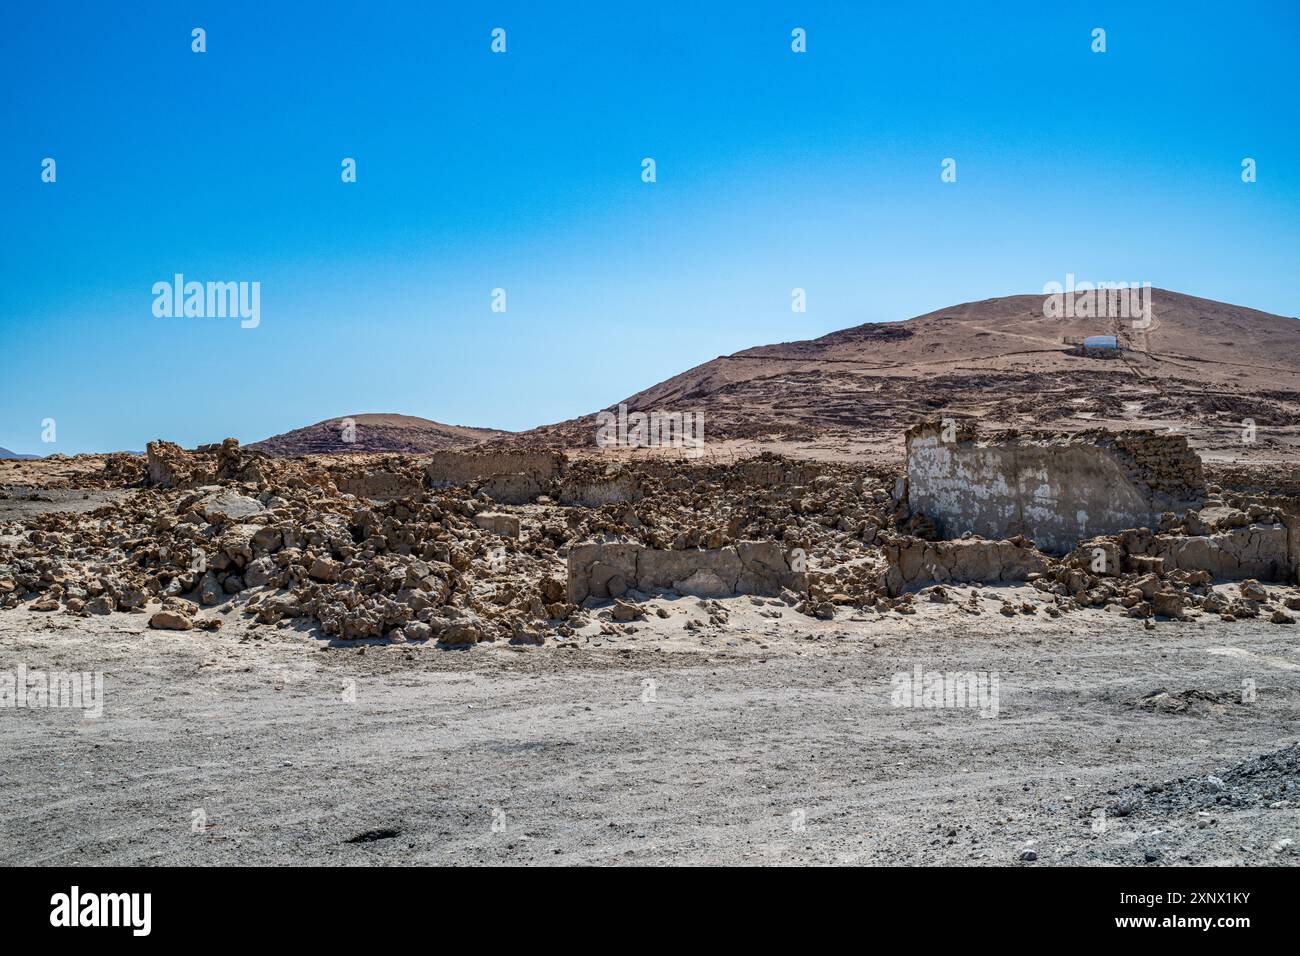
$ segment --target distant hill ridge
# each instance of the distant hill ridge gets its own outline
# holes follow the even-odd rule
[[[418,417],[396,414],[358,414],[330,419],[254,443],[248,447],[279,457],[320,454],[375,453],[389,452],[422,454],[439,450],[468,448],[488,439],[503,437],[510,433],[498,430],[444,424]]]
[[[13,452],[6,448],[0,447],[0,459],[15,460],[38,460],[44,456],[25,454],[20,454]]]
[[[901,321],[867,323],[811,339],[754,347],[711,360],[605,407],[633,411],[702,412],[705,442],[824,444],[828,448],[888,447],[899,451],[903,429],[923,419],[946,415],[988,428],[1046,428],[1066,431],[1092,427],[1176,429],[1186,434],[1196,449],[1223,457],[1293,459],[1300,451],[1300,320],[1160,289],[1150,289],[1151,322],[1049,311],[1043,294],[1007,296],[960,304]],[[355,442],[344,442],[343,418],[332,419],[252,445],[277,455],[434,451],[474,446],[596,449],[597,412],[519,433],[448,425],[403,415],[355,415]],[[1117,335],[1122,349],[1090,352],[1076,347],[1085,337]]]
[[[964,303],[902,321],[868,323],[807,340],[755,347],[711,360],[621,400],[633,411],[703,411],[706,442],[727,439],[809,442],[826,437],[846,442],[900,444],[902,429],[924,418],[947,415],[999,428],[1169,427],[1184,430],[1196,446],[1257,455],[1300,448],[1300,434],[1291,424],[1300,420],[1300,320],[1160,289],[1150,289],[1150,325],[1129,319],[1045,314],[1045,294],[1021,295]],[[594,446],[595,414],[515,434],[499,443],[567,447]],[[1088,336],[1118,334],[1124,347],[1119,353],[1085,353],[1073,345]],[[1240,436],[1247,419],[1257,426],[1259,439],[1244,448]]]

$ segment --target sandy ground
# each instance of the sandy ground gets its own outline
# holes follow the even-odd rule
[[[1002,596],[1033,597],[1029,589],[984,588],[980,614],[931,603],[912,616],[846,613],[826,623],[744,597],[702,605],[697,599],[656,600],[670,615],[617,629],[597,619],[566,647],[490,645],[455,652],[428,645],[337,645],[306,629],[249,626],[231,603],[220,632],[150,632],[143,614],[84,618],[19,609],[0,613],[0,675],[38,668],[104,672],[103,716],[56,708],[0,709],[5,772],[0,779],[0,864],[694,864],[1295,865],[1300,795],[1205,811],[1145,809],[1095,822],[1120,788],[1213,774],[1296,742],[1300,676],[1297,629],[1261,621],[1161,623],[1153,630],[1103,611],[1006,619],[997,612]],[[970,709],[891,706],[891,678],[921,668],[998,674],[997,716]],[[1140,710],[1134,702],[1158,688],[1220,695],[1209,707],[1178,714]],[[1255,700],[1240,702],[1246,680],[1255,682]]]

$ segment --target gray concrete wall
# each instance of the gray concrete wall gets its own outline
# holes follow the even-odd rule
[[[1053,437],[1011,436],[981,442],[968,432],[947,436],[937,423],[912,429],[907,436],[908,497],[912,512],[921,511],[935,522],[943,538],[957,538],[967,531],[994,540],[1024,535],[1049,554],[1064,554],[1083,538],[1139,527],[1155,528],[1161,511],[1182,510],[1199,503],[1192,495],[1199,482],[1199,464],[1180,436],[1149,436],[1150,447],[1137,437]]]

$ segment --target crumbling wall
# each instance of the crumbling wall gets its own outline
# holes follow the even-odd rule
[[[1275,509],[1279,520],[1286,530],[1287,566],[1287,580],[1294,583],[1300,580],[1300,500],[1294,497],[1270,496],[1262,500],[1264,505]]]
[[[149,442],[146,447],[147,465],[147,478],[149,485],[164,488],[185,488],[213,484],[216,480],[216,459],[195,456],[173,442],[159,440]]]
[[[1300,499],[1300,465],[1279,461],[1271,461],[1264,468],[1257,464],[1241,463],[1209,462],[1205,463],[1206,481],[1231,492],[1272,496],[1282,499]]]
[[[564,505],[598,508],[610,504],[621,503],[639,500],[642,496],[641,485],[634,475],[625,474],[606,480],[575,481],[567,480],[561,482],[557,491],[559,502]]]
[[[619,463],[603,463],[599,461],[576,461],[567,463],[564,474],[556,489],[556,497],[561,504],[593,508],[638,500],[643,496],[643,485],[639,474]]]
[[[987,540],[975,538],[946,541],[931,541],[908,537],[890,539],[883,548],[888,566],[882,581],[888,595],[896,596],[904,591],[938,583],[976,583],[1023,582],[1033,573],[1044,573],[1051,567],[1051,558],[1034,549],[1024,538],[1013,540]]]
[[[733,476],[747,483],[771,486],[800,485],[810,483],[823,474],[824,468],[817,462],[799,462],[773,456],[759,456],[739,461],[731,470]]]
[[[753,542],[742,541],[733,546],[711,549],[659,550],[628,542],[586,544],[571,548],[568,559],[568,601],[579,605],[588,598],[605,599],[618,597],[632,590],[647,592],[663,589],[704,597],[722,597],[740,594],[778,595],[784,588],[803,593],[807,588],[806,574],[792,570],[783,547],[775,541]]]
[[[972,431],[929,421],[909,430],[906,436],[909,504],[914,512],[922,512],[935,523],[942,538],[956,538],[967,532],[995,540],[1025,534],[1042,550],[1052,554],[1065,554],[1081,539],[1137,527],[1156,528],[1160,513],[1198,506],[1203,495],[1204,481],[1199,458],[1189,449],[1183,436],[1138,432],[1089,431],[1072,435],[1007,433],[981,440]]]
[[[493,500],[508,504],[523,504],[550,490],[551,484],[563,470],[564,456],[558,453],[542,452],[509,452],[439,451],[428,458],[425,468],[425,482],[431,489],[464,485],[474,482],[481,482],[480,490]]]
[[[425,474],[431,486],[440,487],[460,485],[502,474],[527,473],[543,481],[549,481],[558,476],[563,466],[564,456],[558,453],[544,452],[510,452],[438,451],[426,458]]]
[[[262,452],[241,448],[236,438],[226,438],[223,442],[197,446],[193,451],[188,451],[175,443],[159,440],[148,443],[146,453],[146,476],[148,485],[165,488],[195,488],[226,480],[234,480],[260,483],[266,480],[269,456]]]
[[[424,490],[421,475],[380,469],[370,470],[364,469],[340,473],[330,469],[336,485],[341,493],[354,495],[359,498],[378,500],[391,500],[401,498],[422,498]]]
[[[1114,574],[1120,571],[1144,573],[1150,571],[1164,573],[1172,571],[1205,572],[1213,579],[1233,581],[1253,578],[1271,581],[1295,581],[1295,572],[1289,549],[1289,530],[1282,522],[1234,525],[1215,524],[1203,534],[1155,534],[1147,529],[1131,529],[1115,537],[1082,542],[1072,557],[1079,566],[1097,566],[1097,551],[1105,552],[1097,569],[1099,573]]]
[[[1192,536],[1161,535],[1156,537],[1152,554],[1163,559],[1163,570],[1207,571],[1218,580],[1240,580],[1252,578],[1271,581],[1293,580],[1287,549],[1287,529],[1281,524],[1271,525],[1252,525],[1210,535]]]

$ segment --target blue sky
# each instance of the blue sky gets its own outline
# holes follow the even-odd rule
[[[448,4],[427,3],[9,3],[0,14],[0,201],[5,225],[0,263],[0,446],[36,453],[140,449],[155,436],[192,444],[233,436],[247,442],[339,414],[398,411],[453,423],[522,429],[590,412],[720,354],[998,295],[1034,292],[1073,271],[1080,279],[1138,281],[1286,315],[1300,315],[1300,4],[1003,4],[995,17],[984,3]],[[178,272],[193,280],[261,282],[261,324],[254,330],[222,318],[155,318],[151,287]],[[357,183],[340,182],[341,158],[357,159]],[[1258,161],[1258,182],[1241,183],[1242,157]],[[808,312],[791,312],[791,288],[807,289]],[[191,28],[207,30],[207,53],[191,53]],[[792,28],[806,28],[808,53],[790,51]],[[507,53],[490,52],[492,28],[506,29]],[[641,182],[642,158],[656,159],[657,183]],[[1106,29],[1107,52],[1090,51],[1092,28]],[[40,442],[44,418],[56,419],[57,443]],[[957,182],[940,182],[940,163],[956,159]],[[57,182],[41,182],[43,158],[57,160]],[[491,312],[491,291],[505,288],[508,311]]]

